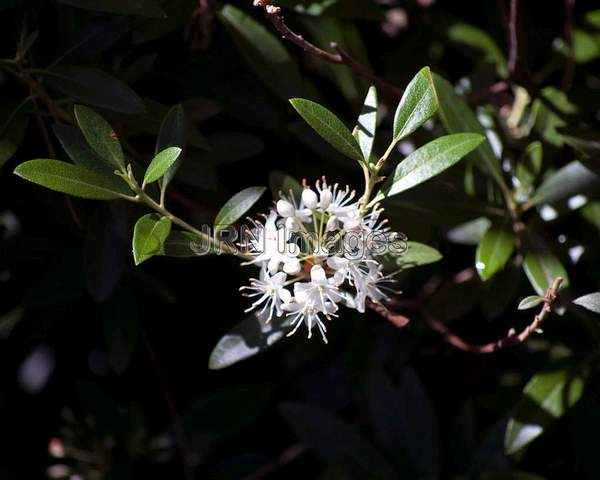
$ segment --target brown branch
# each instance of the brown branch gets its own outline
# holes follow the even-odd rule
[[[273,25],[282,36],[285,39],[299,47],[304,51],[316,57],[333,64],[347,65],[359,75],[368,80],[382,90],[394,97],[401,98],[403,90],[387,82],[373,73],[373,71],[356,60],[334,42],[329,45],[337,52],[331,53],[320,48],[308,41],[302,36],[292,31],[285,22],[281,12],[281,8],[273,5],[271,0],[254,0],[253,5],[263,9],[266,17]]]
[[[394,313],[381,303],[375,303],[369,300],[368,299],[367,305],[370,309],[376,312],[395,326],[399,328],[405,327],[410,321],[410,319],[400,314]]]

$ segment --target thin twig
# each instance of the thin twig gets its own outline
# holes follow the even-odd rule
[[[370,309],[376,312],[395,326],[399,328],[405,327],[411,320],[405,316],[393,312],[381,303],[375,303],[369,300],[368,299],[367,305]]]
[[[302,36],[292,31],[285,22],[281,12],[281,8],[273,5],[271,0],[254,0],[253,5],[263,9],[267,18],[284,38],[299,47],[304,51],[314,56],[330,63],[347,65],[358,74],[392,96],[397,98],[401,98],[403,90],[387,82],[373,73],[371,69],[363,65],[342,49],[337,43],[333,42],[329,45],[337,52],[334,53],[323,50],[307,40]]]
[[[305,454],[307,450],[305,446],[299,443],[291,446],[282,451],[282,452],[277,458],[263,466],[252,474],[244,478],[244,480],[259,480],[273,473],[300,457]]]

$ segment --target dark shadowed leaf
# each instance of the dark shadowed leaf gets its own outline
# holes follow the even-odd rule
[[[368,163],[370,160],[376,132],[377,120],[377,112],[378,106],[377,91],[375,87],[371,86],[364,101],[363,106],[356,125],[352,133],[358,142],[364,158]]]
[[[306,99],[294,98],[289,101],[296,110],[319,135],[341,153],[360,162],[363,162],[363,155],[360,146],[349,130],[337,116],[329,110],[319,104]]]
[[[61,124],[54,124],[52,127],[63,148],[73,162],[78,165],[92,171],[114,179],[119,182],[123,183],[122,179],[114,175],[114,166],[110,165],[96,154],[89,145],[80,130],[73,126]]]
[[[107,352],[110,364],[114,370],[118,375],[122,375],[128,367],[135,348],[139,331],[139,321],[135,297],[132,291],[127,286],[116,290],[112,298],[104,305],[103,314],[103,329]]]
[[[171,230],[171,220],[166,217],[161,217],[157,214],[151,213],[140,218],[136,223],[134,230],[132,247],[135,264],[138,265],[153,256],[159,254],[163,249],[163,245]]]
[[[279,171],[271,171],[268,176],[269,188],[274,199],[279,199],[279,194],[280,192],[288,196],[291,190],[297,201],[299,201],[303,190],[302,186],[296,179],[291,176]]]
[[[248,187],[235,195],[224,205],[218,213],[215,220],[215,231],[232,225],[248,211],[260,198],[266,190],[266,187]]]
[[[464,98],[456,93],[452,85],[441,76],[434,74],[433,77],[439,104],[439,114],[445,129],[448,133],[471,132],[475,132],[485,136],[485,130],[479,122],[476,116],[468,106]],[[488,141],[481,144],[469,157],[480,163],[482,169],[484,165],[496,180],[502,182],[503,178],[499,160],[495,156]]]
[[[208,255],[214,253],[216,253],[211,243],[189,232],[179,231],[171,231],[164,242],[162,251],[157,254],[173,257],[195,257]]]
[[[103,176],[79,166],[60,161],[48,159],[36,159],[22,163],[15,169],[14,173],[23,178],[37,184],[56,191],[83,198],[102,200],[116,199],[123,195],[131,196],[131,192],[124,183],[120,185],[108,180]]]
[[[128,15],[155,18],[165,18],[165,14],[158,4],[161,3],[154,0],[138,0],[132,1],[110,0],[58,0],[62,3],[75,7],[88,10],[103,12],[121,15]]]
[[[86,140],[94,152],[111,166],[122,171],[125,169],[125,162],[123,152],[118,137],[112,127],[98,114],[88,107],[81,105],[76,105],[74,111],[77,122]]]
[[[223,6],[217,14],[219,19],[225,26],[231,35],[242,55],[266,85],[272,88],[274,92],[286,100],[297,95],[302,92],[303,81],[297,66],[295,62],[283,45],[280,39],[263,25],[252,18],[243,11],[232,5],[227,4]]]
[[[525,297],[523,300],[522,299],[518,305],[518,310],[525,310],[533,308],[541,304],[545,301],[544,297],[535,295],[537,296],[531,296]]]
[[[279,405],[279,410],[284,419],[296,436],[318,456],[324,461],[339,466],[357,478],[394,479],[398,477],[394,470],[381,453],[376,450],[371,443],[351,426],[343,422],[328,412],[315,407],[291,402],[286,402]]]
[[[600,177],[575,160],[561,168],[547,177],[537,190],[529,202],[529,204],[534,205],[545,203],[551,203],[566,199],[575,195],[581,194],[593,188],[597,188],[600,184]]]
[[[597,446],[600,441],[600,406],[597,400],[591,397],[586,395],[577,404],[569,415],[570,419],[570,432],[571,442],[577,458],[577,464],[582,467],[586,480],[592,480],[600,478],[600,460],[598,456]]]
[[[162,181],[165,186],[169,184],[175,175],[181,162],[185,155],[187,141],[188,123],[187,116],[181,104],[177,104],[171,108],[165,116],[160,127],[155,148],[155,155],[169,147],[178,147],[182,149],[181,153],[174,164],[169,167],[165,173]]]
[[[254,135],[242,132],[230,131],[232,132],[225,131],[223,132],[216,132],[208,136],[208,142],[212,151],[204,153],[203,157],[217,165],[229,165],[254,156],[262,152],[264,148],[264,144],[260,138]]]
[[[514,250],[514,241],[512,233],[506,226],[493,226],[488,229],[479,243],[476,253],[476,268],[479,275],[482,280],[488,280],[497,272],[504,267],[506,263],[510,258]]]
[[[393,125],[393,141],[394,143],[409,135],[419,127],[435,113],[438,107],[438,102],[431,73],[428,67],[424,67],[415,76],[407,86],[396,110]]]
[[[600,313],[600,292],[595,292],[577,298],[572,302],[575,304],[581,306],[595,313]]]
[[[569,127],[562,127],[557,130],[565,142],[580,153],[580,161],[588,168],[600,176],[600,131],[587,128]]]
[[[178,159],[182,151],[182,149],[178,147],[168,147],[157,154],[152,160],[148,167],[144,176],[144,184],[149,184],[159,180]]]
[[[247,317],[234,327],[229,333],[222,337],[214,348],[210,355],[209,362],[209,369],[216,370],[224,368],[255,355],[265,350],[284,337],[285,334],[289,327],[286,321],[282,321],[276,318],[267,323],[256,315],[252,314]]]
[[[542,142],[536,141],[528,145],[519,159],[517,163],[515,175],[517,182],[515,196],[518,201],[524,201],[530,196],[533,190],[533,184],[541,171],[543,151]]]
[[[439,442],[437,421],[434,408],[427,392],[414,370],[408,367],[403,370],[401,377],[397,383],[393,382],[381,372],[374,372],[367,385],[369,411],[372,427],[378,443],[389,454],[389,458],[396,459],[396,465],[404,472],[411,471],[410,478],[436,478],[438,473]]]
[[[142,114],[145,110],[144,102],[127,84],[101,70],[74,66],[60,66],[52,69],[49,73],[47,79],[49,86],[77,100],[96,107],[126,114]]]
[[[21,144],[27,128],[29,116],[22,112],[18,111],[14,113],[8,111],[6,115],[0,115],[0,167],[14,155]]]
[[[582,374],[565,369],[539,373],[533,376],[523,389],[523,395],[510,415],[505,435],[505,449],[507,454],[514,454],[543,433],[545,428],[564,415],[566,411],[578,401],[583,391],[584,383]]]
[[[409,189],[439,174],[459,161],[466,155],[477,147],[485,139],[481,135],[472,133],[464,133],[444,136],[430,142],[414,151],[397,166],[393,174],[388,177],[375,200],[381,200],[392,196]]]

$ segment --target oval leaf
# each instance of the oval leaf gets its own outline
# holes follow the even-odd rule
[[[166,217],[161,217],[155,213],[151,213],[140,218],[135,224],[132,245],[135,264],[138,265],[155,255],[161,253],[163,249],[163,245],[171,230],[171,220]]]
[[[353,131],[353,135],[358,142],[365,161],[369,162],[375,137],[377,122],[377,112],[378,106],[377,91],[375,87],[371,86],[364,101],[362,109],[356,125]]]
[[[221,209],[218,213],[215,220],[215,232],[231,225],[244,215],[259,199],[264,193],[266,189],[265,187],[249,187],[234,195]]]
[[[378,257],[378,261],[382,262],[386,271],[390,271],[399,269],[404,270],[436,262],[442,259],[442,254],[434,248],[424,244],[412,241],[408,241],[404,252],[396,254],[391,252],[388,252]]]
[[[124,195],[132,195],[130,191],[124,182],[120,184],[109,181],[103,176],[79,166],[60,161],[48,159],[36,159],[22,163],[15,169],[14,173],[23,178],[37,184],[56,191],[83,198],[102,200],[116,199]]]
[[[387,198],[409,189],[439,174],[456,163],[482,143],[484,137],[475,133],[462,133],[444,136],[430,142],[413,152],[398,165],[393,173],[384,184],[375,200]]]
[[[488,229],[479,243],[476,253],[476,268],[481,279],[485,281],[492,277],[498,271],[503,268],[511,256],[514,250],[513,234],[505,228],[492,227]]]
[[[525,310],[533,308],[539,305],[545,301],[544,297],[539,296],[535,295],[537,296],[530,296],[526,297],[522,300],[521,301],[518,306],[518,310]]]
[[[74,111],[77,122],[86,140],[94,152],[97,154],[110,165],[124,172],[125,168],[124,156],[122,149],[116,133],[108,123],[98,114],[88,107],[81,105],[76,105]]]
[[[424,67],[415,76],[406,88],[403,94],[395,113],[393,128],[393,142],[395,143],[412,133],[435,113],[438,107],[438,102],[431,74],[429,67]]]
[[[504,442],[506,453],[511,454],[517,452],[543,433],[544,429],[561,417],[580,398],[583,391],[584,381],[581,377],[568,370],[557,370],[557,371],[538,373],[526,384],[523,390],[523,397],[516,406],[507,424]]]
[[[145,112],[145,106],[143,100],[125,83],[101,70],[89,68],[70,66],[54,67],[49,73],[47,77],[48,84],[56,90],[84,103],[100,108],[127,114],[141,114]]]
[[[161,178],[167,171],[178,159],[182,151],[182,149],[178,147],[168,147],[155,156],[148,167],[144,176],[144,184],[149,184],[154,182]]]
[[[574,304],[581,306],[595,313],[600,313],[600,292],[595,292],[577,298],[577,299],[573,300]]]
[[[338,117],[329,110],[319,104],[306,99],[294,98],[289,101],[295,109],[318,134],[341,153],[360,162],[364,162],[362,151],[356,140],[348,129]]]
[[[547,177],[537,190],[529,202],[530,205],[535,205],[543,203],[550,203],[562,200],[572,196],[581,194],[593,188],[597,188],[600,184],[600,177],[588,169],[576,160],[566,165]]]
[[[562,288],[569,286],[568,274],[558,258],[553,254],[543,240],[539,236],[530,237],[529,246],[529,250],[524,259],[523,268],[532,286],[539,295],[543,296],[547,290],[558,276],[563,277]]]

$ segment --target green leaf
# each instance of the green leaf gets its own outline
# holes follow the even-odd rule
[[[600,230],[600,201],[592,201],[587,204],[581,209],[581,214],[584,218],[598,229]]]
[[[217,253],[209,242],[189,232],[179,231],[172,231],[164,242],[162,251],[158,253],[161,255],[173,257],[197,257]]]
[[[447,35],[451,41],[469,46],[475,49],[481,50],[484,54],[484,61],[491,64],[495,65],[498,75],[503,78],[506,78],[508,71],[506,58],[492,37],[485,31],[473,25],[461,22],[457,22],[450,25],[447,31]]]
[[[248,187],[235,195],[229,200],[226,203],[217,214],[214,225],[216,231],[229,226],[236,222],[240,218],[259,200],[266,190],[266,187]]]
[[[378,106],[377,91],[375,87],[371,86],[364,101],[363,106],[356,125],[353,131],[353,135],[358,142],[364,158],[367,163],[370,161],[376,130],[377,122],[377,112]]]
[[[506,263],[510,258],[514,250],[514,244],[512,232],[503,227],[492,227],[488,229],[479,243],[476,253],[476,269],[481,279],[485,281],[491,278],[497,272],[504,267]]]
[[[150,184],[160,179],[166,172],[178,159],[182,151],[182,149],[178,147],[168,147],[155,156],[149,165],[144,176],[144,184]]]
[[[545,301],[544,297],[535,295],[536,296],[530,296],[526,297],[522,300],[520,302],[518,306],[518,310],[525,310],[533,308],[541,304]]]
[[[580,155],[579,160],[588,168],[600,176],[600,131],[587,128],[569,127],[564,127],[556,129],[566,143],[578,151]]]
[[[138,336],[140,324],[134,295],[131,289],[127,288],[119,288],[108,302],[104,305],[103,314],[103,327],[104,337],[107,349],[108,358],[111,366],[118,375],[122,375],[128,367],[135,348]]]
[[[386,271],[390,271],[399,269],[404,270],[436,262],[442,259],[442,254],[435,249],[424,244],[412,241],[407,241],[405,252],[399,253],[387,252],[377,258],[382,262]]]
[[[115,177],[113,167],[109,165],[94,152],[86,141],[80,130],[73,126],[62,124],[53,124],[52,128],[61,145],[71,160],[76,164],[87,169],[103,175],[109,173],[111,177]]]
[[[209,369],[216,370],[224,368],[255,355],[265,350],[284,337],[285,333],[290,327],[286,320],[282,321],[276,318],[267,323],[256,315],[252,314],[244,319],[232,329],[229,333],[222,337],[214,348],[210,355],[209,362]]]
[[[217,16],[231,35],[240,52],[263,82],[267,85],[278,95],[285,100],[300,94],[303,89],[303,81],[297,65],[279,38],[261,23],[255,20],[243,11],[227,3],[217,12]]]
[[[409,135],[430,118],[436,111],[438,107],[438,102],[432,76],[429,67],[424,67],[415,76],[407,86],[397,107],[393,123],[393,143],[396,143],[403,138]]]
[[[325,461],[343,467],[353,478],[392,479],[398,478],[394,469],[383,456],[368,440],[351,426],[343,422],[324,410],[310,406],[292,402],[286,402],[279,405],[279,410],[284,419],[296,436],[317,455]]]
[[[54,68],[48,72],[47,79],[49,86],[60,92],[77,100],[96,107],[126,114],[142,114],[145,110],[144,102],[127,84],[101,70],[74,66],[62,66]]]
[[[600,292],[595,292],[576,298],[572,303],[583,307],[595,313],[600,313]]]
[[[279,171],[271,171],[268,177],[269,187],[271,191],[273,198],[278,199],[280,192],[286,195],[290,194],[290,190],[299,203],[303,189],[302,185],[297,180],[291,176]]]
[[[20,146],[24,137],[28,125],[29,117],[24,113],[20,111],[16,111],[15,113],[7,112],[8,114],[6,118],[2,115],[0,125],[0,167],[10,159],[16,152]]]
[[[88,10],[103,12],[121,15],[128,15],[155,18],[165,18],[166,16],[156,0],[138,0],[132,1],[110,0],[58,0],[62,3],[75,7]]]
[[[305,99],[295,98],[289,101],[296,110],[319,135],[341,153],[362,163],[364,161],[362,152],[360,147],[356,140],[348,129],[338,117],[330,111],[317,103]]]
[[[562,288],[566,287],[570,284],[568,274],[558,258],[552,253],[541,237],[535,236],[530,236],[528,244],[528,251],[525,256],[523,266],[525,272],[532,286],[539,295],[543,296],[554,281],[559,276],[563,278]]]
[[[22,163],[15,169],[14,173],[27,180],[50,189],[71,195],[83,198],[102,200],[118,199],[122,195],[132,195],[129,189],[122,181],[120,185],[108,180],[103,176],[77,165],[50,159],[36,159]]]
[[[534,183],[541,171],[542,165],[543,148],[541,142],[535,141],[528,145],[519,159],[517,163],[515,175],[517,182],[515,195],[518,201],[522,201],[526,200],[532,192]]]
[[[564,142],[563,138],[558,132],[558,128],[566,126],[567,122],[566,118],[577,113],[578,109],[576,105],[570,102],[567,96],[563,91],[551,86],[542,89],[540,96],[545,98],[545,101],[537,99],[533,102],[532,113],[535,119],[535,128],[546,141],[557,147],[561,147]],[[554,108],[549,108],[546,103],[552,104]],[[561,115],[557,115],[556,110],[563,113]]]
[[[86,140],[95,153],[109,164],[124,172],[125,168],[125,162],[123,152],[120,143],[116,134],[110,125],[98,114],[88,107],[81,105],[76,105],[74,111],[77,122]]]
[[[444,136],[430,142],[413,152],[398,165],[393,173],[385,182],[375,200],[387,198],[409,189],[439,174],[456,163],[469,153],[479,146],[484,139],[481,135],[473,133],[463,133]]]
[[[581,194],[600,185],[600,177],[589,170],[577,161],[573,161],[548,176],[536,191],[527,204],[536,205],[543,203],[551,203],[566,199],[572,196]]]
[[[155,148],[155,155],[169,147],[179,147],[183,150],[173,165],[170,166],[165,173],[162,181],[165,186],[169,184],[175,175],[184,156],[187,142],[188,122],[186,114],[181,104],[177,104],[171,108],[165,116],[160,127]]]
[[[485,130],[479,122],[477,118],[466,102],[464,98],[456,93],[453,86],[446,80],[437,74],[433,74],[433,78],[439,104],[439,114],[444,127],[448,133],[473,132],[479,133],[485,136]],[[499,160],[495,157],[489,142],[485,141],[469,156],[474,160],[484,165],[497,182],[504,182]]]
[[[163,245],[171,230],[171,220],[166,217],[161,217],[157,214],[151,213],[140,218],[136,223],[134,230],[132,246],[135,265],[138,265],[155,255],[160,254],[163,250]]]
[[[526,384],[523,390],[523,397],[517,404],[509,419],[505,433],[504,446],[507,454],[514,454],[527,445],[543,433],[545,428],[549,426],[556,420],[564,415],[567,410],[577,402],[582,395],[584,384],[582,376],[565,369],[548,372],[538,373]]]

